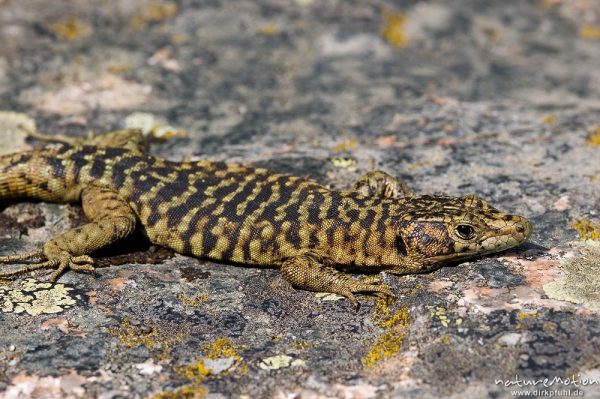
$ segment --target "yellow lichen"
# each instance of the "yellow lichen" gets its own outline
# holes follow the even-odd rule
[[[373,367],[381,361],[389,358],[399,351],[404,340],[409,321],[408,309],[405,305],[399,310],[392,312],[387,302],[380,298],[376,303],[372,320],[375,324],[384,329],[384,333],[379,336],[374,344],[370,348],[366,356],[362,359],[362,363],[367,367]]]
[[[262,27],[258,29],[258,33],[259,33],[266,36],[272,36],[276,35],[279,31],[279,29],[277,25],[271,24],[272,25],[267,25]]]
[[[437,306],[426,306],[427,309],[429,309],[431,318],[434,320],[438,320],[443,327],[449,327],[451,323],[451,319],[446,312],[445,308]],[[454,323],[457,327],[461,325],[463,321],[462,318],[455,318]]]
[[[156,2],[141,8],[137,14],[132,17],[130,23],[133,28],[140,29],[144,28],[148,24],[158,23],[172,17],[177,13],[178,9],[176,3],[166,2]]]
[[[190,398],[199,399],[204,397],[208,394],[208,390],[200,384],[208,377],[226,373],[238,368],[242,360],[241,356],[239,356],[229,339],[223,338],[218,338],[202,346],[206,356],[194,359],[192,363],[184,365],[177,365],[173,367],[175,371],[190,381],[190,383],[172,391],[166,391],[155,394],[152,399]]]
[[[524,319],[528,318],[533,317],[533,318],[538,317],[538,313],[536,312],[531,313],[519,312],[517,315],[518,318],[520,319]]]
[[[291,346],[295,349],[298,350],[305,350],[313,347],[315,345],[314,344],[308,341],[294,341]]]
[[[594,225],[590,220],[584,219],[580,219],[573,222],[572,227],[578,231],[580,239],[589,240],[600,240],[600,224]]]
[[[595,147],[600,146],[600,126],[595,129],[589,132],[588,131],[588,135],[586,143],[589,147]]]
[[[87,24],[82,22],[75,17],[70,15],[64,22],[56,23],[50,25],[50,30],[59,38],[71,41],[90,34],[92,31],[91,26]]]
[[[188,384],[171,391],[164,391],[153,395],[151,399],[202,399],[206,397],[209,391],[204,387],[192,384]]]
[[[144,324],[138,324],[136,325],[132,324],[130,317],[125,317],[118,328],[109,328],[109,332],[120,340],[122,344],[130,348],[136,347],[140,345],[145,345],[150,351],[158,344],[156,340],[157,332],[156,328],[152,326],[148,326]]]
[[[241,359],[235,350],[230,340],[226,338],[218,338],[202,346],[207,353],[207,358],[214,359],[228,357],[235,357]]]
[[[557,120],[557,119],[556,115],[552,114],[549,114],[545,116],[544,117],[542,120],[543,123],[547,125],[552,126],[556,124]]]
[[[220,360],[231,359],[231,366],[222,371],[226,371],[239,363],[243,359],[237,353],[229,339],[223,338],[218,338],[202,346],[203,350],[206,354],[206,356],[201,358],[196,358],[192,363],[183,366],[179,365],[174,367],[175,371],[197,384],[203,381],[207,376],[215,374],[214,370],[207,366],[208,360]],[[218,374],[222,372],[221,370]]]
[[[593,40],[597,40],[600,39],[600,27],[593,25],[588,24],[581,26],[579,30],[579,36],[585,39]]]
[[[408,38],[405,31],[406,17],[404,14],[391,12],[384,13],[384,21],[380,31],[386,41],[395,47],[400,48],[405,47],[408,43]]]
[[[42,314],[55,314],[63,311],[78,301],[81,297],[72,293],[73,288],[67,287],[63,284],[55,284],[44,282],[40,282],[34,279],[28,279],[23,282],[19,288],[13,289],[0,286],[0,311],[7,313],[27,313],[34,316]]]
[[[121,343],[127,347],[131,348],[143,345],[150,351],[157,349],[162,349],[158,358],[161,360],[168,360],[171,346],[172,343],[181,340],[186,334],[171,335],[166,338],[160,335],[157,328],[154,326],[141,323],[134,325],[129,317],[125,317],[119,328],[109,328],[109,333],[118,338]]]
[[[337,152],[343,152],[355,149],[358,147],[358,141],[355,139],[349,139],[341,142],[337,144],[336,145],[334,149]]]
[[[203,302],[206,302],[209,298],[207,294],[199,294],[192,298],[187,296],[186,295],[182,293],[178,293],[177,296],[180,300],[186,304],[191,306],[196,307],[200,306]]]

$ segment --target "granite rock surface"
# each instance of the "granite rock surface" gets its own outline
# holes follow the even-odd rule
[[[417,276],[383,276],[399,296],[395,303],[383,304],[364,297],[357,312],[347,300],[292,289],[275,270],[222,265],[177,255],[136,238],[97,255],[100,267],[95,275],[68,272],[54,285],[38,274],[0,284],[0,397],[7,398],[357,398],[504,398],[521,389],[570,393],[583,390],[586,398],[600,398],[600,33],[600,2],[592,0],[484,1],[423,1],[265,0],[238,2],[218,0],[58,0],[0,0],[0,152],[5,153],[41,146],[15,129],[16,123],[35,123],[40,132],[79,136],[133,125],[174,137],[151,148],[151,153],[174,160],[204,159],[248,162],[277,171],[307,176],[335,189],[346,187],[368,170],[382,169],[403,179],[418,193],[479,194],[501,209],[528,216],[535,227],[530,242],[511,251]],[[4,205],[0,214],[0,253],[9,254],[38,248],[45,240],[83,221],[77,205],[14,203]]]

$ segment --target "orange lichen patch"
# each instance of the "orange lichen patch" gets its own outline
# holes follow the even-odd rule
[[[450,287],[454,284],[452,281],[441,279],[443,280],[436,280],[431,282],[427,287],[428,291],[435,293],[438,293]]]
[[[572,227],[578,231],[580,239],[595,240],[600,240],[600,223],[594,225],[590,220],[584,219],[580,219],[573,222]]]
[[[376,304],[372,321],[380,327],[384,329],[384,333],[379,336],[376,341],[370,348],[366,356],[362,359],[362,363],[367,367],[372,368],[380,362],[389,358],[399,351],[404,340],[409,323],[409,316],[407,307],[404,304],[399,311],[392,312],[387,302],[383,299],[379,299]]]
[[[595,147],[600,146],[600,126],[596,128],[596,129],[589,132],[588,133],[586,144],[591,147]]]
[[[22,100],[45,112],[62,115],[82,113],[88,110],[100,108],[107,110],[127,109],[142,105],[150,98],[151,87],[146,85],[126,80],[116,75],[106,74],[93,80],[65,86],[59,89],[44,90],[36,87],[23,93]]]
[[[406,23],[407,19],[405,15],[401,13],[387,12],[383,14],[384,20],[381,30],[382,35],[386,41],[395,47],[400,48],[405,47],[408,43],[408,38],[406,34]]]
[[[585,39],[593,40],[597,40],[600,39],[600,27],[593,25],[588,24],[581,26],[579,30],[579,36]]]
[[[58,23],[51,24],[49,27],[52,32],[59,38],[67,40],[72,41],[91,34],[92,30],[91,26],[81,21],[73,16],[69,16],[65,21]]]
[[[142,29],[147,25],[161,22],[176,15],[178,10],[176,3],[166,2],[156,2],[143,7],[131,18],[130,23],[133,28]]]

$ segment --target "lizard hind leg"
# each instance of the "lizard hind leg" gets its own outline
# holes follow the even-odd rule
[[[283,278],[297,288],[318,292],[328,292],[344,296],[348,299],[357,307],[358,303],[353,293],[369,293],[375,296],[384,298],[395,297],[391,287],[384,283],[375,276],[370,276],[359,280],[355,279],[349,274],[337,270],[332,267],[325,265],[318,255],[307,253],[290,258],[281,265],[281,270]]]
[[[0,277],[13,276],[41,269],[55,269],[50,276],[49,281],[56,281],[61,274],[68,269],[76,271],[94,271],[94,260],[88,255],[96,250],[104,247],[126,237],[134,231],[136,223],[136,216],[127,203],[123,201],[113,192],[107,189],[92,187],[84,190],[82,197],[83,210],[90,222],[82,226],[76,227],[48,241],[43,248],[43,256],[41,251],[30,254],[4,257],[3,259],[13,262],[21,261],[37,257],[47,260],[22,266],[16,269],[0,272]]]

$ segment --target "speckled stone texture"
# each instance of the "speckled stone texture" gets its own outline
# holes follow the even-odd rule
[[[333,188],[347,187],[367,170],[381,169],[403,178],[417,193],[479,194],[501,209],[528,216],[535,226],[528,244],[509,252],[445,268],[430,274],[404,277],[384,276],[399,298],[388,306],[363,297],[359,312],[346,300],[292,289],[275,270],[220,265],[180,256],[146,244],[139,238],[99,254],[101,267],[95,275],[68,273],[55,285],[45,284],[40,274],[0,284],[0,397],[9,398],[172,398],[406,398],[410,397],[509,398],[525,381],[536,382],[537,395],[585,393],[585,398],[600,398],[600,247],[598,243],[600,223],[600,2],[591,0],[404,2],[327,0],[201,1],[0,0],[0,111],[20,112],[36,120],[39,131],[77,135],[123,127],[137,113],[188,134],[151,147],[151,153],[175,160],[200,158],[249,162],[278,171],[311,177]],[[83,220],[77,205],[6,204],[0,214],[0,254],[37,249],[43,241]],[[17,138],[0,117],[2,153],[39,146],[39,142]],[[554,380],[575,377],[575,383]]]

